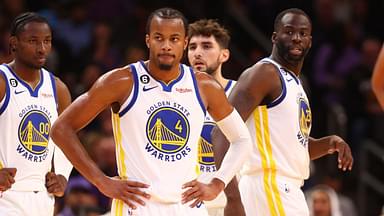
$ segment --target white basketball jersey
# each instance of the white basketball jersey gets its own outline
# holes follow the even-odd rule
[[[155,202],[174,203],[181,201],[182,185],[196,178],[198,141],[203,125],[205,113],[205,107],[200,97],[194,72],[191,68],[181,64],[179,77],[168,84],[155,80],[148,72],[145,63],[141,61],[130,65],[134,80],[132,92],[121,108],[118,114],[113,114],[113,126],[117,148],[117,160],[119,175],[124,178],[140,181],[150,185],[148,191]]]
[[[215,172],[216,170],[215,161],[214,163],[213,147],[211,139],[211,134],[212,130],[216,125],[215,121],[211,117],[208,112],[205,117],[205,120],[203,128],[199,142],[199,146],[198,157],[200,177],[198,178],[210,180],[211,174]],[[230,79],[224,89],[227,96],[229,96],[229,95],[233,88],[236,82]]]
[[[55,83],[54,76],[46,70],[41,69],[40,74],[40,81],[34,90],[16,75],[8,65],[4,64],[0,66],[0,75],[5,79],[6,85],[6,93],[0,104],[0,161],[4,167],[13,167],[17,168],[15,181],[10,190],[23,191],[46,191],[45,184],[45,175],[51,168],[52,157],[54,150],[54,143],[49,139],[49,134],[52,124],[57,118],[56,88]]]
[[[269,58],[265,58],[260,62],[268,62],[273,64],[277,67],[282,85],[282,92],[280,96],[270,104],[263,106],[258,106],[247,120],[246,123],[251,135],[254,144],[252,153],[249,160],[245,164],[241,173],[251,175],[260,172],[270,172],[296,179],[302,181],[309,177],[309,165],[310,161],[308,149],[308,140],[311,127],[311,111],[306,94],[299,79],[291,72],[281,66]]]

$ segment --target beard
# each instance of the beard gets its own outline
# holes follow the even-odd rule
[[[297,62],[303,61],[309,50],[308,48],[303,48],[302,51],[301,55],[294,55],[290,54],[290,47],[284,45],[283,42],[277,42],[276,45],[278,49],[278,54],[282,57],[288,61]]]
[[[168,71],[172,69],[172,65],[171,64],[167,64],[159,63],[159,69],[162,70]]]
[[[216,61],[217,62],[212,63],[214,64],[208,65],[206,66],[206,70],[202,72],[205,72],[211,75],[213,75],[218,69],[221,63],[220,64],[219,58],[219,56]]]

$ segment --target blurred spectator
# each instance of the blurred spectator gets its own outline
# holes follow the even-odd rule
[[[92,36],[92,22],[88,20],[87,5],[85,1],[76,1],[72,0],[68,5],[69,17],[64,19],[59,20],[57,24],[53,29],[57,40],[55,45],[56,45],[62,60],[61,65],[62,68],[69,71],[74,72],[81,70],[84,66],[86,58],[82,55],[84,51],[90,48]]]
[[[131,64],[129,63],[140,61],[138,60],[145,59],[147,56],[146,51],[142,46],[134,45],[130,45],[130,46],[126,48],[124,56],[124,65]]]
[[[76,176],[69,179],[65,198],[64,203],[64,207],[58,216],[89,216],[100,215],[103,211],[99,208],[98,197],[98,192],[96,188],[89,183],[86,179],[81,176]]]
[[[328,186],[334,190],[334,191],[337,195],[341,212],[343,216],[357,216],[357,210],[353,201],[351,198],[341,193],[346,188],[343,188],[343,181],[341,173],[337,170],[332,171],[329,175],[325,176],[323,180],[323,184]]]
[[[333,32],[331,40],[320,45],[320,46],[315,54],[313,65],[315,86],[322,92],[322,97],[326,105],[342,101],[342,98],[340,94],[345,87],[345,83],[346,77],[350,74],[352,69],[358,65],[360,57],[359,53],[355,46],[354,37],[349,35],[353,34],[350,30],[349,26],[341,23],[339,23],[333,27]]]
[[[350,131],[349,134],[352,146],[352,151],[358,154],[360,147],[357,145],[368,138],[374,138],[378,136],[374,133],[382,133],[380,128],[380,132],[375,129],[377,117],[382,115],[382,113],[378,102],[373,93],[371,83],[371,78],[376,59],[380,51],[381,43],[378,39],[370,37],[365,39],[362,44],[360,49],[361,57],[360,63],[353,68],[347,79],[347,86],[343,89],[344,93],[344,98],[346,98],[346,108],[349,120],[349,127]]]
[[[112,44],[112,30],[110,25],[106,22],[99,22],[94,25],[92,39],[92,43],[89,49],[84,52],[84,56],[89,56],[89,61],[98,63],[103,71],[108,71],[120,65],[121,60],[120,56],[121,56],[119,49]]]
[[[337,195],[333,189],[325,185],[317,185],[306,193],[306,197],[310,213],[311,216],[342,216],[342,214],[340,210],[339,201]]]
[[[115,151],[115,145],[114,138],[111,136],[102,136],[100,139],[96,140],[96,142],[92,145],[90,150],[90,154],[92,158],[97,164],[101,169],[101,170],[109,176],[116,176],[117,174],[116,156]]]
[[[75,85],[74,92],[75,97],[76,97],[85,92],[89,90],[97,79],[102,75],[103,71],[101,66],[97,63],[91,63],[87,65],[86,65],[84,69],[83,73],[81,73],[80,82],[77,82],[77,85]]]

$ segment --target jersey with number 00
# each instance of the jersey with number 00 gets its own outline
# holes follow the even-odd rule
[[[282,92],[280,96],[270,104],[262,106],[258,106],[247,120],[246,123],[251,135],[254,144],[252,153],[249,160],[245,164],[241,174],[254,174],[258,172],[268,172],[275,173],[295,179],[303,180],[309,177],[309,163],[308,140],[310,132],[312,119],[311,118],[311,111],[307,97],[300,80],[293,73],[282,67],[278,63],[268,58],[266,58],[260,61],[272,64],[277,68],[282,86]]]
[[[174,80],[166,84],[151,77],[144,63],[141,61],[130,65],[134,81],[132,92],[121,108],[118,114],[113,115],[114,134],[117,145],[117,160],[119,175],[124,178],[140,181],[150,185],[148,191],[154,201],[175,203],[181,201],[182,184],[197,178],[196,173],[198,141],[204,120],[205,108],[201,100],[193,70],[185,65],[180,65],[180,75]]]
[[[45,191],[45,174],[50,171],[54,145],[49,136],[50,129],[57,116],[56,89],[54,77],[51,73],[43,69],[40,70],[40,81],[34,89],[16,75],[8,65],[4,64],[0,66],[0,74],[6,83],[6,93],[0,104],[0,161],[3,167],[14,167],[18,169],[15,178],[15,182],[12,186],[11,190],[24,191]]]

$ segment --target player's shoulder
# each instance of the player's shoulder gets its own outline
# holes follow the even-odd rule
[[[259,75],[264,75],[275,74],[278,70],[277,66],[275,65],[271,62],[263,60],[260,60],[251,66],[247,68],[244,72],[246,74],[254,75],[252,74]]]
[[[121,67],[113,69],[100,76],[97,82],[102,83],[114,84],[115,83],[123,83],[128,81],[128,82],[132,80],[132,74],[129,65],[127,66]]]

